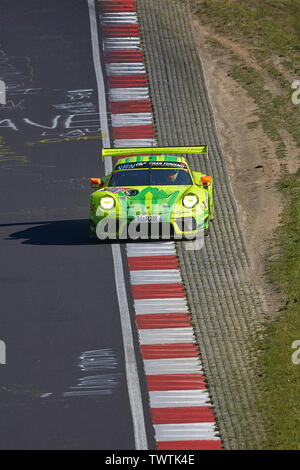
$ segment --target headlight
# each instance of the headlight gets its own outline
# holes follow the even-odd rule
[[[182,201],[184,206],[184,207],[189,208],[193,208],[198,202],[198,197],[196,195],[192,194],[188,194],[184,196]]]
[[[109,196],[105,196],[100,199],[100,205],[103,210],[110,210],[114,207],[115,203],[115,202],[114,198]]]

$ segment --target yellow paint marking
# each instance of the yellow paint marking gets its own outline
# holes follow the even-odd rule
[[[89,136],[69,137],[56,138],[42,139],[37,141],[27,142],[28,147],[29,146],[33,146],[41,144],[50,143],[51,143],[74,142],[92,140],[101,140],[102,136],[98,134],[98,135]]]
[[[0,163],[5,163],[11,161],[18,161],[24,163],[28,163],[28,160],[26,156],[20,155],[15,155],[13,151],[11,151],[10,147],[5,143],[4,139],[1,135],[0,138]]]

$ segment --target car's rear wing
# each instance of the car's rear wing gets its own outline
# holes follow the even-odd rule
[[[182,147],[154,147],[132,148],[121,148],[115,149],[102,148],[102,161],[106,157],[110,156],[111,157],[129,156],[157,154],[201,154],[206,155],[206,158],[208,158],[208,148],[207,144],[202,146]]]

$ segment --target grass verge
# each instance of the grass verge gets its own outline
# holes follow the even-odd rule
[[[300,228],[300,171],[294,175],[286,175],[278,184],[280,190],[284,195],[285,207],[281,217],[281,222],[276,231],[273,245],[267,263],[267,270],[270,280],[278,289],[284,302],[276,321],[267,325],[263,341],[260,349],[265,353],[260,356],[261,366],[264,372],[262,378],[261,383],[265,401],[263,409],[268,423],[266,447],[272,449],[300,449],[300,409],[299,405],[300,389],[300,349],[298,345],[299,355],[293,343],[298,340],[300,345]]]
[[[257,105],[257,111],[253,122],[248,124],[249,129],[254,129],[260,123],[265,133],[275,144],[277,157],[281,165],[281,178],[277,185],[283,196],[284,208],[266,263],[266,272],[269,279],[279,291],[283,302],[278,307],[278,314],[275,321],[267,323],[264,337],[258,348],[264,353],[259,355],[261,388],[263,393],[263,405],[258,404],[267,424],[267,438],[262,447],[270,449],[300,449],[300,411],[299,407],[300,385],[300,364],[293,363],[292,358],[300,357],[292,346],[296,340],[300,340],[300,294],[299,289],[300,267],[300,172],[289,174],[287,170],[289,156],[286,143],[286,135],[291,136],[296,148],[300,148],[300,105],[296,106],[292,103],[292,80],[300,80],[300,0],[188,0],[194,12],[203,24],[216,35],[209,40],[218,54],[230,55],[231,61],[230,75],[242,86]],[[230,50],[230,42],[236,46]]]

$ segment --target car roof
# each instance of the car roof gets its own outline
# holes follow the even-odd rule
[[[181,156],[179,156],[168,154],[161,154],[159,155],[139,155],[128,157],[119,158],[117,164],[131,163],[134,162],[162,161],[173,162],[182,162],[187,163],[185,158]]]

